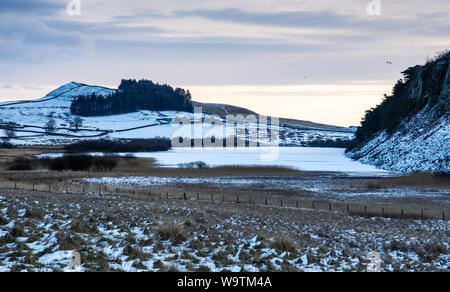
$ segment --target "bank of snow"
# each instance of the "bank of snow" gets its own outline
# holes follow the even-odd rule
[[[435,121],[429,118],[430,111],[426,108],[410,120],[405,122],[400,126],[400,130],[391,135],[384,132],[378,134],[377,136],[362,147],[352,151],[347,154],[350,158],[357,159],[360,163],[370,164],[383,169],[408,172],[413,171],[450,171],[450,117],[448,114]]]

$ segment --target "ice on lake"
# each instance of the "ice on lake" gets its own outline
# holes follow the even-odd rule
[[[352,172],[385,172],[372,166],[359,163],[346,157],[344,149],[332,148],[289,147],[281,147],[277,148],[176,148],[166,152],[148,153],[140,153],[136,156],[143,157],[154,157],[161,165],[175,167],[181,163],[186,163],[198,161],[204,162],[210,166],[236,165],[249,166],[259,165],[268,166],[272,165],[290,167],[300,170],[307,171],[329,171]]]
[[[201,161],[212,167],[217,166],[237,165],[246,166],[282,166],[304,171],[315,171],[338,172],[374,175],[386,175],[388,172],[378,169],[373,166],[354,161],[345,156],[345,150],[337,148],[286,147],[263,147],[259,148],[174,148],[168,151],[162,152],[145,153],[141,152],[137,153],[133,153],[133,156],[143,158],[155,158],[160,165],[167,167],[179,167],[180,164]],[[45,156],[55,157],[56,155],[49,154]],[[90,153],[94,155],[101,155],[101,153]],[[120,155],[127,155],[123,153]]]

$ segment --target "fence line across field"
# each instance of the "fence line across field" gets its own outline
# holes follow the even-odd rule
[[[103,195],[123,196],[133,198],[148,199],[157,196],[170,200],[194,200],[212,203],[222,203],[245,204],[272,207],[304,209],[334,212],[344,212],[351,216],[396,218],[413,219],[434,219],[449,220],[448,215],[450,211],[438,208],[413,208],[376,204],[368,204],[344,202],[335,202],[315,200],[274,198],[270,198],[252,195],[238,195],[212,194],[188,193],[177,190],[170,191],[162,190],[137,189],[130,187],[121,187],[90,184],[57,182],[51,183],[31,183],[12,181],[4,183],[0,183],[0,186],[11,189],[48,192],[58,192],[75,194],[78,193],[91,193]]]

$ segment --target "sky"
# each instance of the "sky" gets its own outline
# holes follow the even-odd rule
[[[365,111],[379,103],[385,93],[389,94],[405,68],[418,64],[422,64],[442,50],[450,49],[450,0],[340,0],[163,0],[0,0],[0,101],[39,98],[51,90],[71,81],[117,88],[122,78],[147,79],[189,89],[195,101],[232,104],[246,107],[261,114],[300,119],[345,126],[358,125]]]

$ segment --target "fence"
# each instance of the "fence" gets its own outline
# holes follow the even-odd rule
[[[138,199],[148,199],[156,197],[160,197],[170,200],[194,200],[213,203],[222,203],[245,204],[261,206],[287,208],[304,209],[334,212],[344,212],[351,216],[414,219],[435,219],[448,220],[449,209],[444,208],[440,208],[436,206],[417,206],[407,205],[403,206],[374,203],[343,202],[299,199],[257,196],[250,194],[243,195],[243,194],[232,195],[226,194],[182,193],[178,190],[158,190],[141,188],[123,187],[89,184],[59,182],[45,183],[31,183],[20,181],[4,181],[0,183],[0,187],[19,190],[76,194],[77,193],[93,193],[103,195],[112,195],[123,196]]]

